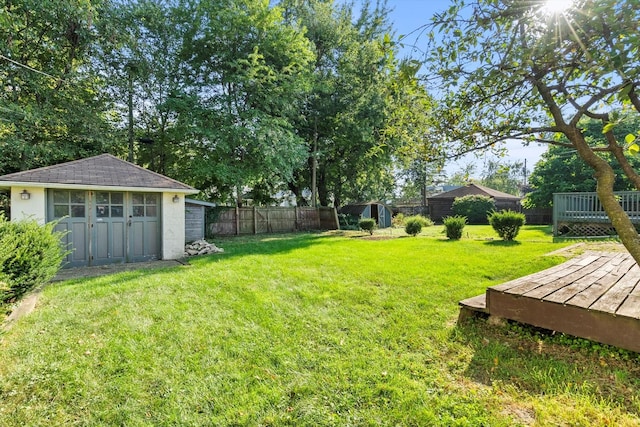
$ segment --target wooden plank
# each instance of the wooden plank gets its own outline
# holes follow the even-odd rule
[[[622,258],[615,258],[612,260],[611,264],[615,269],[592,284],[587,288],[578,293],[565,303],[568,304],[584,308],[588,308],[604,294],[608,290],[618,282],[635,264],[635,260],[629,256],[626,259]],[[621,259],[625,261],[617,265],[615,264]]]
[[[637,283],[634,288],[625,300],[618,309],[616,313],[617,316],[626,316],[631,318],[640,319],[640,283]]]
[[[549,283],[522,294],[523,295],[530,298],[536,298],[541,299],[560,289],[589,274],[594,271],[606,262],[606,258],[602,257],[595,261],[593,261],[587,265],[582,266],[582,268]]]
[[[530,276],[526,276],[520,284],[511,288],[506,292],[514,294],[522,295],[544,286],[560,281],[564,278],[585,267],[574,264],[563,264],[566,268],[558,270],[554,272],[545,270]]]
[[[565,303],[579,293],[588,288],[593,284],[610,273],[615,267],[608,262],[603,264],[600,268],[598,268],[591,273],[581,278],[566,286],[561,288],[543,298],[546,300],[555,302]]]
[[[620,306],[631,292],[634,288],[640,279],[640,269],[636,264],[617,282],[593,304],[591,305],[590,309],[604,312],[612,314],[615,314]]]
[[[461,307],[465,307],[477,311],[484,312],[488,312],[486,308],[486,293],[477,296],[460,301],[459,304]]]
[[[614,316],[608,313],[571,306],[498,292],[488,288],[487,293],[487,303],[491,315],[513,320],[543,328],[561,332],[630,350],[636,352],[640,352],[640,320],[624,316]]]
[[[548,280],[553,280],[553,278],[549,279],[551,276],[556,277],[558,273],[562,274],[575,268],[575,269],[580,268],[575,264],[580,258],[575,258],[566,262],[537,273],[519,278],[499,285],[493,286],[492,289],[504,292],[508,291],[512,293],[519,293],[517,287],[531,283],[542,283],[540,284],[548,283]]]

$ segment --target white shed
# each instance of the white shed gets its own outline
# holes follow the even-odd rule
[[[198,193],[196,189],[180,182],[107,154],[51,166],[0,176],[0,188],[9,188],[11,192],[11,220],[30,218],[41,222],[58,221],[57,230],[68,232],[64,238],[71,252],[66,261],[69,267],[143,261],[154,259],[178,259],[184,255],[185,229],[185,196]]]

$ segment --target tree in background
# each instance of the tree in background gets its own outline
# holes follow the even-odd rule
[[[501,162],[498,160],[489,160],[485,163],[482,174],[481,184],[487,187],[506,193],[514,195],[519,195],[523,187],[524,179],[524,163],[519,161],[509,162]]]
[[[212,0],[163,2],[139,1],[113,5],[104,31],[114,33],[114,42],[103,50],[101,61],[108,71],[111,94],[120,101],[120,127],[123,132],[128,128],[129,145],[135,140],[136,161],[152,170],[180,179],[202,189],[207,198],[242,205],[244,193],[258,187],[264,193],[266,183],[286,181],[304,160],[303,140],[295,134],[291,121],[307,81],[305,75],[312,53],[302,32],[284,24],[280,9],[262,1],[216,1]]]
[[[318,189],[312,200],[324,205],[373,199],[387,200],[394,194],[398,173],[424,185],[438,154],[429,114],[434,105],[417,75],[420,63],[395,58],[399,47],[391,34],[385,2],[365,2],[359,7],[327,0],[283,0],[279,3],[262,0],[133,0],[128,2],[101,0],[18,0],[4,4],[0,18],[3,91],[0,95],[0,173],[7,173],[108,152],[200,188],[205,199],[241,205],[245,195],[260,203],[270,203],[283,187],[293,191],[299,204],[307,204],[306,193]]]
[[[553,193],[568,192],[596,192],[597,182],[594,172],[578,155],[575,149],[564,146],[556,146],[552,145],[542,156],[541,160],[536,164],[529,180],[530,187],[533,191],[527,194],[523,202],[528,207],[551,207],[553,200]],[[624,173],[619,163],[610,155],[603,154],[603,158],[608,161],[615,173],[614,191],[631,190],[635,187]],[[584,122],[584,136],[593,145],[605,146],[606,142],[601,127],[597,121],[591,120]],[[629,117],[622,124],[613,130],[617,139],[623,140],[626,135],[640,128],[640,119]],[[629,161],[634,169],[638,170],[640,166],[640,157],[631,157]]]
[[[617,139],[613,131],[624,110],[636,116],[640,113],[640,98],[637,93],[640,82],[640,63],[637,59],[640,45],[640,9],[636,1],[602,0],[576,0],[561,11],[546,8],[547,2],[528,1],[458,0],[446,11],[434,17],[433,28],[441,33],[440,39],[431,34],[432,42],[428,62],[432,75],[439,78],[439,90],[445,94],[438,116],[455,154],[473,150],[490,148],[507,139],[515,139],[562,144],[561,137],[593,169],[597,184],[596,190],[603,207],[624,244],[636,261],[640,261],[640,236],[613,194],[615,173],[602,153],[613,156],[634,186],[640,189],[640,178],[625,155],[625,142]],[[586,119],[596,119],[605,137],[606,145],[595,144],[586,138],[582,125]]]
[[[301,204],[313,204],[316,197],[313,192],[310,201],[301,200],[304,188],[313,190],[317,187],[317,202],[321,205],[340,205],[344,202],[389,198],[393,192],[395,183],[393,156],[400,140],[395,134],[386,134],[394,106],[409,98],[402,95],[399,88],[392,88],[393,81],[401,83],[394,54],[397,49],[389,36],[388,12],[383,3],[372,7],[369,2],[363,2],[359,16],[353,16],[353,5],[336,5],[333,1],[319,0],[306,1],[296,0],[283,0],[282,4],[287,19],[292,25],[306,28],[306,35],[312,44],[315,55],[312,71],[311,85],[295,123],[296,130],[307,142],[308,160],[289,183],[289,187]]]
[[[55,0],[44,2],[37,0],[17,0],[4,3],[0,10],[0,80],[2,87],[0,94],[0,174],[53,164],[99,153],[109,148],[112,140],[107,114],[109,102],[102,95],[103,80],[87,70],[92,49],[99,41],[96,26],[101,18],[98,12],[102,2],[98,0]]]

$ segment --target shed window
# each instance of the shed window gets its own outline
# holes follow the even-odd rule
[[[158,210],[157,206],[158,202],[158,195],[154,193],[134,193],[132,198],[133,204],[133,217],[158,217]]]
[[[96,195],[96,215],[98,218],[103,217],[122,218],[124,215],[124,208],[123,204],[124,198],[123,193],[98,192]]]
[[[53,197],[54,206],[53,211],[55,218],[61,218],[66,216],[78,218],[85,217],[85,201],[86,199],[85,192],[81,191],[54,190]]]

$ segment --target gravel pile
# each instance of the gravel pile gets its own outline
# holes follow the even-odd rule
[[[218,247],[214,244],[208,242],[204,240],[199,240],[185,245],[185,257],[218,253],[224,252],[224,250]]]

